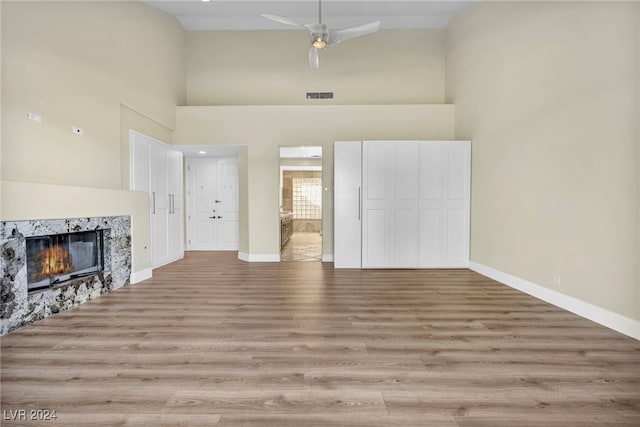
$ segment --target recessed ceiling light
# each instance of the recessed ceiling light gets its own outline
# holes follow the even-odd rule
[[[198,153],[202,155],[207,154],[207,152],[205,151],[199,151]],[[204,1],[206,0],[202,0]]]
[[[208,2],[211,0],[200,0],[203,2]]]

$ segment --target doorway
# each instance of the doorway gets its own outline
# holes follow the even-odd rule
[[[322,147],[318,146],[298,146],[296,147],[280,147],[280,257],[280,261],[311,261],[320,262],[322,258]]]

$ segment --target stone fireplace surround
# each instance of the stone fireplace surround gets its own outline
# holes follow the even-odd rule
[[[43,220],[12,221],[0,222],[0,271],[2,275],[0,279],[0,315],[1,323],[0,334],[4,335],[18,328],[85,302],[129,284],[131,269],[131,218],[127,216],[110,216],[103,217]],[[104,230],[105,263],[103,272],[85,277],[74,279],[48,289],[28,294],[27,290],[26,237],[86,231],[91,230]]]

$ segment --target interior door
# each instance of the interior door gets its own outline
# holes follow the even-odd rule
[[[167,167],[166,163],[167,159],[166,150],[162,147],[153,145],[150,147],[151,197],[151,207],[152,265],[157,266],[161,265],[169,259],[169,246],[168,225],[169,207],[167,187]]]
[[[212,250],[217,249],[217,229],[216,225],[217,207],[215,203],[217,187],[217,163],[215,159],[188,159],[187,173],[188,183],[187,195],[189,203],[188,222],[188,247],[192,250]]]
[[[470,141],[425,141],[420,143],[419,160],[420,164],[419,217],[419,267],[469,267],[470,169]]]
[[[362,169],[362,141],[336,141],[334,146],[334,268],[361,268],[362,262],[362,235],[361,231],[362,203],[361,199],[362,193],[361,183]]]
[[[217,159],[211,158],[203,159],[188,159],[187,175],[188,179],[188,246],[190,250],[237,250],[239,241],[239,208],[238,185],[238,172],[237,159],[231,158]]]
[[[183,243],[183,192],[182,187],[183,165],[183,157],[181,152],[171,151],[167,153],[167,178],[168,200],[168,228],[169,250],[169,257],[172,259],[182,257],[184,248]]]
[[[366,268],[408,268],[417,266],[418,258],[417,223],[418,169],[418,143],[414,141],[363,141],[363,163],[362,204],[363,208],[362,227],[362,266]]]

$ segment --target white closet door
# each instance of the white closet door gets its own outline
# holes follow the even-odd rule
[[[407,268],[416,267],[418,263],[418,222],[417,218],[418,198],[418,151],[419,144],[415,141],[363,141],[363,182],[362,259],[362,266],[366,268]]]
[[[427,268],[468,267],[469,263],[470,176],[470,141],[420,141],[419,156],[420,169],[419,178],[419,267]]]
[[[169,250],[169,257],[173,259],[182,257],[184,250],[183,227],[183,192],[182,188],[183,166],[183,157],[181,152],[169,151],[167,154],[167,182],[169,209],[168,210],[168,228]]]
[[[154,267],[166,263],[169,258],[169,239],[168,226],[169,206],[167,186],[167,150],[160,146],[152,145],[150,150],[151,192],[152,199],[151,205],[152,264]]]
[[[139,134],[132,133],[130,137],[130,152],[131,157],[130,162],[131,166],[130,171],[131,180],[130,185],[131,190],[149,192],[150,190],[150,144],[142,138]]]
[[[130,129],[130,159],[131,173],[130,188],[135,191],[146,191],[149,196],[149,205],[151,252],[151,262],[153,267],[158,267],[183,257],[183,200],[182,191],[183,181],[182,154],[160,141]]]
[[[417,218],[418,206],[418,168],[419,164],[418,160],[419,144],[414,141],[393,143],[393,168],[394,172],[391,210],[392,214],[391,234],[392,238],[391,242],[389,266],[403,268],[416,268],[418,261],[418,222]]]
[[[362,243],[361,224],[362,203],[361,198],[362,148],[361,141],[342,141],[335,142],[334,149],[334,268],[361,268],[362,263],[361,254]]]

